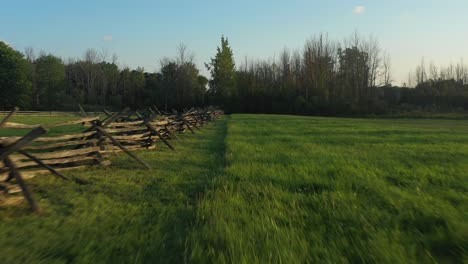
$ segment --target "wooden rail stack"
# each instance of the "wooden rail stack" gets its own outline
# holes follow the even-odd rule
[[[150,108],[143,112],[125,110],[119,113],[106,112],[107,117],[102,120],[98,117],[86,117],[73,121],[40,125],[30,125],[8,122],[18,110],[16,109],[9,113],[0,123],[0,128],[27,129],[31,131],[24,136],[0,138],[0,190],[5,194],[22,192],[34,212],[40,212],[40,208],[24,181],[38,175],[50,173],[64,180],[72,180],[80,184],[87,183],[83,180],[75,177],[66,177],[60,172],[83,168],[87,166],[108,166],[112,163],[105,157],[112,153],[125,152],[143,166],[150,170],[151,166],[131,151],[143,149],[154,149],[157,140],[161,140],[169,149],[176,150],[168,140],[179,137],[175,133],[183,133],[188,130],[192,132],[205,124],[218,118],[222,115],[222,111],[213,108],[209,109],[192,109],[180,114],[162,114],[156,109]],[[49,128],[73,126],[83,124],[83,132],[72,134],[51,135],[47,132]]]

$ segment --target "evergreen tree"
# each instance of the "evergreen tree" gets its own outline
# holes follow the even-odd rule
[[[236,81],[236,73],[235,64],[233,56],[233,52],[229,45],[228,39],[222,36],[221,41],[221,47],[218,47],[216,56],[212,58],[210,63],[206,64],[207,68],[211,73],[212,78],[209,83],[209,91],[214,98],[216,102],[227,104],[228,100],[233,99],[237,96]]]

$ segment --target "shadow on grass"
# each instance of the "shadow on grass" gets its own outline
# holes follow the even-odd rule
[[[181,155],[177,155],[176,161],[172,160],[163,160],[158,162],[158,171],[165,170],[178,173],[177,179],[172,179],[170,183],[158,178],[151,180],[144,188],[142,193],[143,197],[152,197],[164,206],[168,206],[167,210],[163,213],[156,208],[146,212],[142,220],[147,223],[154,222],[155,218],[159,218],[159,229],[165,234],[163,243],[158,243],[156,248],[147,251],[148,254],[144,257],[143,262],[152,262],[183,263],[184,255],[187,251],[187,238],[193,227],[196,216],[197,201],[202,198],[206,190],[218,172],[224,168],[225,140],[227,126],[225,119],[214,125],[208,126],[197,132],[197,136],[189,134],[184,138],[196,136],[197,140],[188,142],[184,141],[178,142],[178,150]],[[176,162],[176,169],[173,167]]]
[[[224,166],[226,126],[227,120],[223,119],[205,126],[194,135],[188,134],[181,135],[182,141],[171,140],[178,151],[171,151],[163,143],[159,142],[156,150],[134,152],[152,166],[153,170],[146,170],[129,157],[123,154],[113,158],[113,165],[107,168],[94,168],[66,173],[89,180],[91,184],[84,186],[58,180],[49,175],[35,178],[28,182],[44,210],[44,214],[40,216],[30,214],[25,205],[0,210],[0,236],[5,237],[0,242],[0,255],[5,256],[1,263],[179,263],[183,262],[186,251],[187,237],[195,222],[197,201],[212,183],[213,178]]]

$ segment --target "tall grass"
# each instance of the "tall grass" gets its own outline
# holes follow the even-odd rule
[[[394,120],[344,119],[254,115],[235,115],[229,123],[226,144],[226,167],[223,174],[216,178],[214,186],[199,203],[198,222],[190,238],[193,248],[190,257],[194,262],[241,263],[344,263],[427,263],[436,262],[459,263],[465,261],[468,238],[468,123],[439,120]]]
[[[90,180],[92,184],[83,186],[61,181],[49,176],[37,177],[29,182],[45,211],[43,216],[29,214],[26,204],[19,207],[0,207],[0,252],[3,263],[305,263],[467,263],[468,230],[468,125],[465,121],[417,119],[350,119],[263,115],[234,115],[209,125],[195,135],[183,135],[183,141],[173,141],[178,152],[170,152],[162,143],[156,150],[137,153],[155,168],[151,172],[141,168],[125,155],[113,159],[113,166],[73,172],[77,176]]]
[[[188,134],[180,135],[181,141],[173,140],[172,143],[178,151],[172,152],[162,143],[158,144],[156,150],[138,152],[137,154],[151,164],[153,170],[147,170],[123,154],[112,159],[113,165],[106,168],[95,168],[67,173],[89,180],[91,184],[81,185],[59,180],[50,175],[45,175],[31,179],[28,183],[44,211],[43,215],[37,216],[30,213],[26,203],[15,207],[0,207],[0,263],[183,263],[186,250],[186,240],[196,219],[196,207],[197,201],[211,182],[215,172],[223,167],[225,121],[221,120],[203,127],[196,135]],[[19,118],[18,121],[29,121]]]

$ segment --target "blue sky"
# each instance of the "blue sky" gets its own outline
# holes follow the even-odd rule
[[[388,52],[392,59],[394,80],[399,83],[405,80],[408,72],[414,68],[422,57],[439,65],[457,62],[463,57],[468,61],[468,0],[359,0],[324,0],[320,1],[310,0],[239,0],[235,1],[219,0],[175,0],[171,1],[147,0],[122,1],[116,0],[80,0],[45,0],[39,1],[27,0],[0,0],[0,38],[22,52],[28,46],[64,57],[80,57],[87,48],[106,49],[109,54],[118,53],[120,64],[132,67],[143,66],[148,71],[158,70],[160,58],[174,56],[178,45],[183,42],[194,52],[196,61],[200,68],[213,56],[222,33],[229,38],[238,64],[244,57],[255,58],[267,58],[275,56],[285,47],[292,49],[302,48],[307,39],[320,32],[328,33],[332,39],[343,40],[356,30],[365,35],[372,34],[379,40],[380,46]]]

